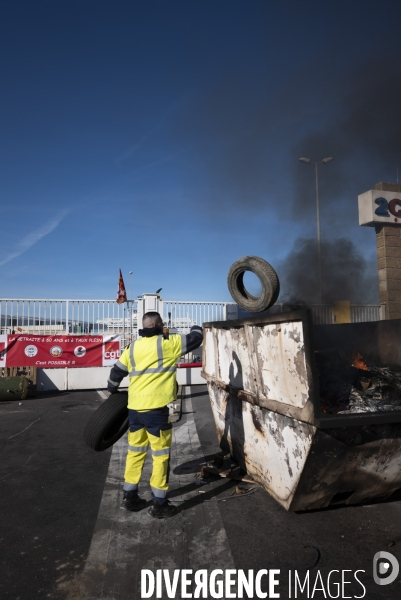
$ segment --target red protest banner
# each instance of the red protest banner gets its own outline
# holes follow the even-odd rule
[[[0,335],[0,368],[5,367],[5,352],[7,341],[7,336],[5,335]]]
[[[116,341],[108,341],[104,343],[103,356],[103,366],[110,364],[114,364],[118,359],[120,355],[120,340]],[[106,361],[111,361],[110,363]]]
[[[5,336],[6,342],[0,358],[3,362],[3,366],[35,366],[39,368],[85,367],[106,366],[114,364],[120,355],[120,338],[116,336],[51,336],[39,335],[13,334]]]

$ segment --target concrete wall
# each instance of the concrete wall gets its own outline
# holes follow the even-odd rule
[[[56,391],[84,389],[105,389],[107,386],[107,381],[110,371],[110,367],[90,367],[86,368],[80,368],[40,369],[37,370],[37,393],[52,391]],[[122,382],[121,387],[128,387],[128,376]]]
[[[105,389],[107,386],[107,381],[110,371],[110,367],[90,367],[86,368],[37,369],[37,393],[43,392],[85,389]],[[177,369],[177,381],[179,385],[191,385],[204,384],[205,380],[200,376],[201,366],[195,368]],[[129,382],[127,376],[121,383],[120,388],[128,387]]]
[[[177,368],[177,383],[180,385],[193,385],[206,384],[206,380],[202,378],[200,374],[202,369],[201,367],[197,367],[193,368]]]

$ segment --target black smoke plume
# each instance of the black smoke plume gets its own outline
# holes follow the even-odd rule
[[[354,303],[368,304],[378,302],[378,292],[377,269],[374,273],[375,267],[366,261],[351,240],[343,238],[322,241],[321,247],[322,259],[322,295],[324,304],[330,304],[339,300],[349,300]],[[280,279],[281,291],[278,303],[299,304],[320,304],[319,293],[317,239],[299,238],[295,243],[292,249],[277,270]]]
[[[333,156],[334,160],[326,165],[319,165],[319,177],[321,181],[322,204],[326,222],[338,224],[352,213],[356,216],[353,225],[357,227],[356,212],[358,195],[370,189],[379,181],[396,181],[396,168],[401,165],[401,111],[401,73],[392,62],[376,60],[355,70],[341,82],[343,93],[332,107],[333,114],[327,122],[299,139],[292,149],[292,162],[303,156],[319,161],[328,156]],[[315,195],[312,186],[314,179],[313,165],[298,164],[297,174],[294,180],[293,209],[298,216],[312,213],[315,205]]]
[[[231,72],[222,77],[205,93],[197,98],[191,110],[183,111],[176,133],[187,142],[195,141],[206,184],[201,204],[212,213],[214,218],[225,217],[227,210],[251,211],[267,219],[269,212],[282,216],[283,228],[288,220],[296,221],[304,237],[311,236],[311,227],[316,221],[315,165],[299,163],[299,158],[303,156],[318,162],[327,157],[333,157],[334,161],[319,165],[319,179],[323,265],[323,302],[345,299],[363,303],[378,302],[377,259],[371,259],[369,265],[351,240],[367,240],[359,230],[357,197],[381,181],[396,181],[396,167],[401,168],[401,73],[399,57],[385,49],[355,66],[336,64],[335,57],[327,59],[323,70],[320,63],[308,65],[276,86],[267,86],[262,76],[256,81],[249,73]],[[311,239],[298,239],[282,265],[281,274],[283,292],[280,299],[318,303],[317,255],[316,242]],[[289,239],[283,234],[283,246]]]
[[[371,58],[354,68],[328,64],[323,72],[315,66],[306,67],[278,86],[269,86],[262,80],[240,71],[227,73],[201,94],[182,112],[176,126],[176,133],[183,144],[195,143],[206,186],[203,201],[212,208],[214,215],[225,211],[227,204],[248,210],[268,209],[295,221],[307,223],[314,217],[315,197],[315,166],[299,163],[299,157],[306,156],[317,162],[331,155],[335,160],[319,167],[322,210],[322,223],[343,224],[345,213],[348,217],[345,227],[357,227],[357,196],[373,187],[376,182],[396,180],[396,168],[401,166],[401,73],[399,62],[388,56]]]

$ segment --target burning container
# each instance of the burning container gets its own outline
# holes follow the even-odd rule
[[[253,317],[239,320],[206,323],[203,348],[203,376],[207,382],[217,433],[221,447],[226,451],[287,510],[308,510],[339,503],[354,504],[377,498],[386,498],[401,487],[401,323],[397,320],[354,324],[313,326],[310,311],[300,310],[277,315]],[[364,402],[364,389],[377,396],[383,389],[384,402],[367,402],[367,412],[349,412],[352,396],[357,391]],[[387,375],[394,380],[390,386]],[[400,388],[396,395],[398,376]]]

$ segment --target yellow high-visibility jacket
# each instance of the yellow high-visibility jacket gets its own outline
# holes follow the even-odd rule
[[[155,335],[151,337],[143,337],[130,344],[124,351],[120,358],[112,368],[108,382],[109,391],[115,391],[124,376],[128,375],[130,379],[128,391],[128,408],[140,411],[145,411],[165,406],[176,399],[176,362],[181,355],[200,346],[203,337],[201,327],[193,326],[189,335],[171,334],[167,339],[162,335]]]

